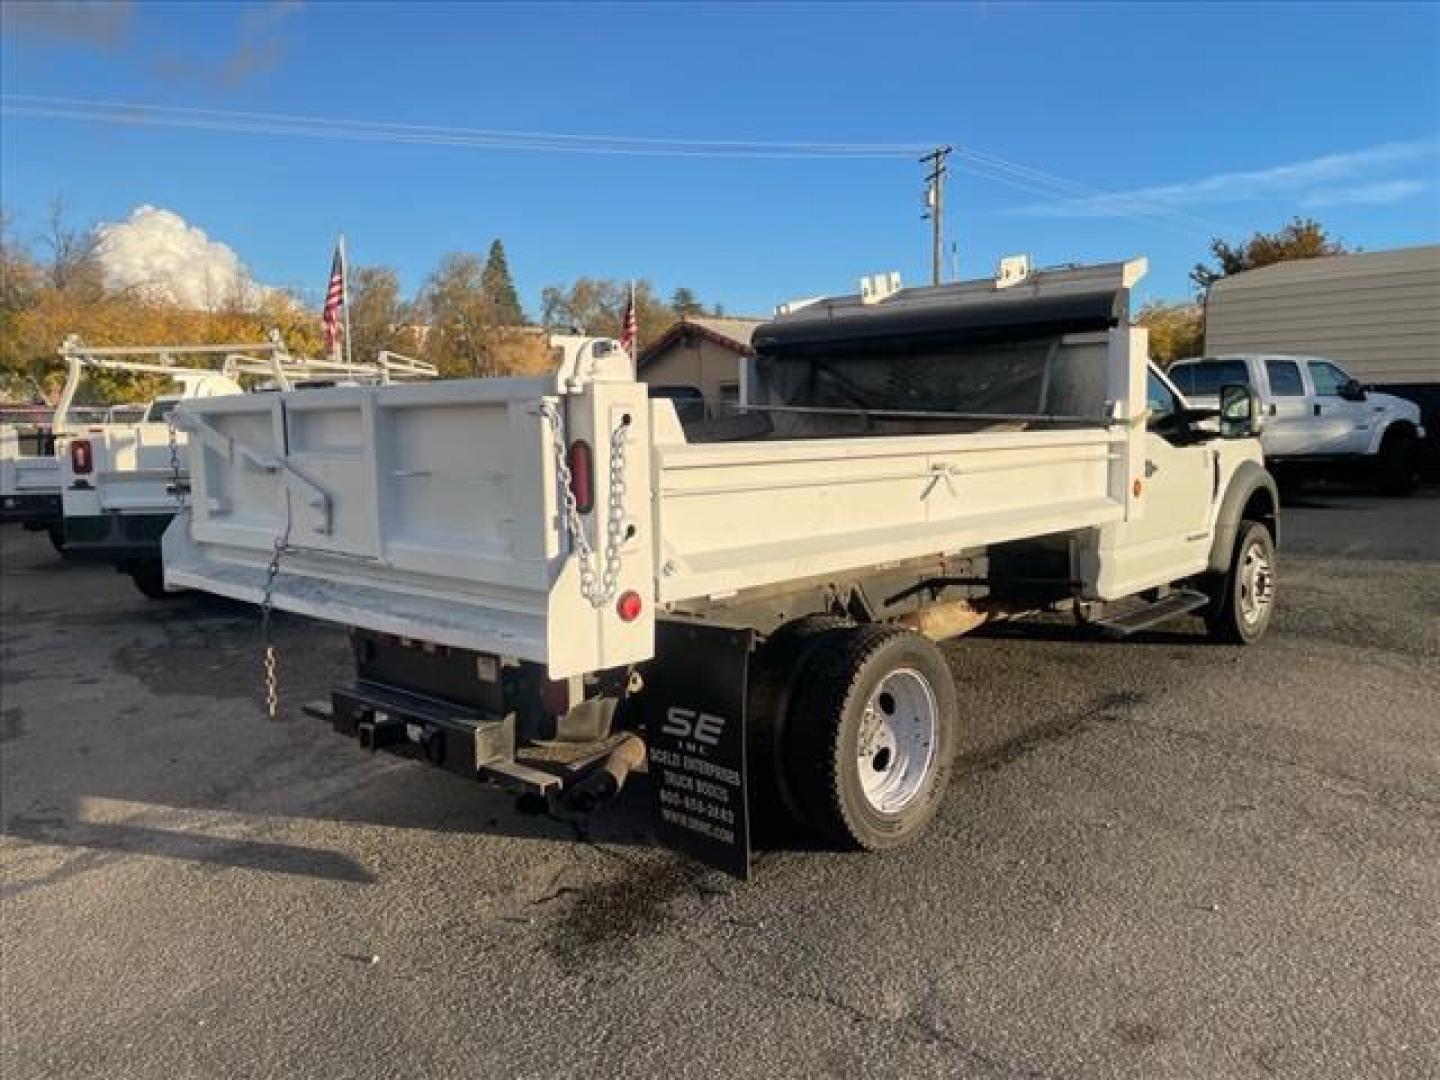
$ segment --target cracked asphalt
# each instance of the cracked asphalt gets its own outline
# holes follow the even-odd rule
[[[936,825],[914,849],[878,857],[791,850],[762,852],[753,882],[741,886],[651,846],[641,790],[583,824],[523,815],[505,794],[408,761],[365,753],[297,711],[348,674],[342,632],[292,618],[279,623],[287,723],[261,718],[254,612],[200,597],[152,603],[107,569],[62,566],[41,536],[4,529],[0,728],[0,1050],[5,1077],[916,1076],[975,1077],[1436,1077],[1440,1058],[1440,490],[1398,502],[1339,494],[1311,498],[1285,514],[1279,612],[1269,638],[1253,649],[1207,646],[1187,622],[1119,645],[1081,640],[1067,630],[974,637],[947,646],[965,705],[964,766]]]

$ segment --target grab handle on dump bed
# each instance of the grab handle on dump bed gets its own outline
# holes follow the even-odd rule
[[[294,468],[284,456],[268,456],[259,454],[217,430],[204,421],[182,409],[177,409],[173,415],[175,426],[194,436],[229,463],[240,462],[252,468],[269,473],[279,473],[288,489],[300,495],[308,506],[318,514],[318,521],[312,528],[321,535],[329,535],[332,528],[331,497],[323,488]]]

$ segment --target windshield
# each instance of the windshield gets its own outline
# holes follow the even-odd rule
[[[1209,361],[1177,365],[1171,368],[1169,373],[1171,380],[1186,397],[1195,396],[1218,395],[1222,386],[1231,384],[1250,385],[1247,362],[1238,359]]]

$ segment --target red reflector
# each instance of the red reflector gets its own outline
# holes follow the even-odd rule
[[[588,514],[593,508],[593,471],[591,446],[583,440],[577,440],[570,445],[567,455],[567,464],[571,474],[570,487],[579,513]]]
[[[637,592],[630,590],[622,594],[617,601],[616,610],[622,620],[628,622],[633,621],[640,615],[643,608],[643,602],[641,597]]]
[[[86,439],[75,439],[70,444],[70,453],[72,469],[76,474],[89,474],[92,470],[93,466],[92,447],[90,441]]]

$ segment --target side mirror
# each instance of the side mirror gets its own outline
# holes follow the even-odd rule
[[[1358,380],[1351,378],[1341,385],[1337,394],[1344,400],[1355,402],[1363,402],[1366,398],[1366,392],[1364,387]]]
[[[1259,434],[1261,426],[1260,409],[1257,395],[1250,386],[1242,384],[1228,384],[1221,387],[1219,398],[1219,426],[1221,437],[1229,439],[1254,437]]]

